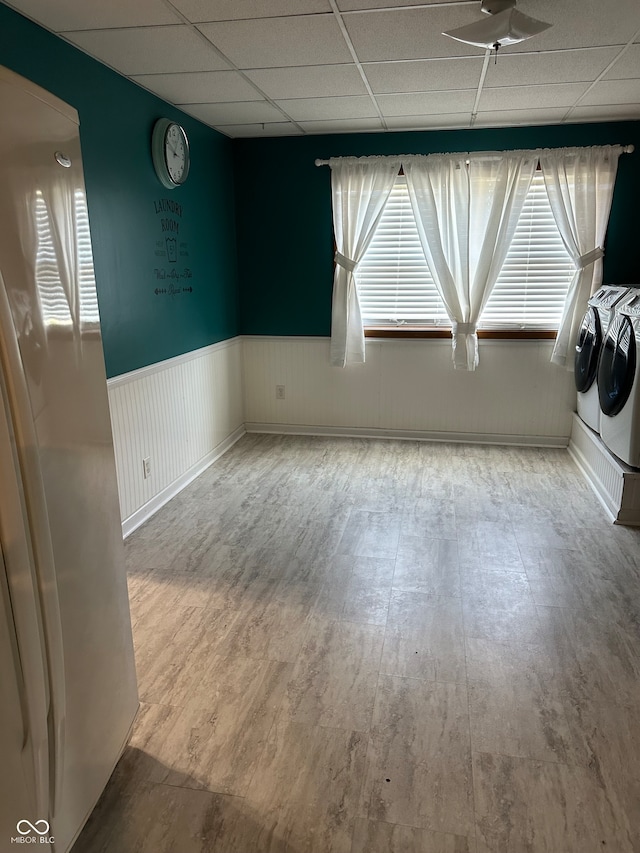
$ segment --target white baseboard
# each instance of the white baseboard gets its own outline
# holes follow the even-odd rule
[[[237,442],[246,432],[244,426],[240,426],[205,456],[136,511],[122,522],[123,538],[126,538],[209,467]]]
[[[347,437],[385,438],[403,440],[464,443],[499,445],[511,445],[537,447],[566,447],[569,439],[565,436],[548,436],[447,432],[346,427],[272,423],[255,423],[249,422],[244,425],[247,433],[258,433]]]

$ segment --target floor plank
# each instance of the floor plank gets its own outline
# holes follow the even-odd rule
[[[640,531],[611,525],[565,450],[357,439],[247,435],[127,540],[126,553],[141,705],[133,737],[72,853],[501,853],[629,853],[640,848],[640,595]]]

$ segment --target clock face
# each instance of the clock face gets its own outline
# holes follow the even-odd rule
[[[180,125],[166,118],[162,118],[157,120],[154,126],[152,136],[152,154],[153,164],[158,178],[164,187],[168,189],[174,189],[184,184],[189,173],[190,159],[189,145],[186,133]]]
[[[166,131],[164,151],[165,160],[169,176],[175,184],[180,184],[186,179],[188,151],[188,146],[185,134],[181,127],[176,124],[171,124]]]

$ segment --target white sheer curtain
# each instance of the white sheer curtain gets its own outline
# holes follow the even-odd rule
[[[589,297],[601,285],[603,246],[609,217],[618,162],[622,150],[621,146],[603,146],[591,148],[547,149],[540,152],[540,162],[550,203],[558,229],[566,248],[574,263],[576,271],[569,288],[551,360],[572,370],[574,362],[570,356]]]
[[[373,157],[369,158],[343,158],[330,160],[334,230],[336,246],[332,310],[331,363],[336,366],[365,362],[365,347],[363,326],[354,273],[372,238],[400,168],[400,158]]]
[[[403,167],[425,257],[452,323],[453,353],[454,367],[474,371],[478,363],[477,323],[494,286],[507,253],[538,161],[538,151],[518,151],[475,154],[434,155],[412,157],[403,160]]]
[[[469,269],[468,260],[469,238],[469,207],[470,187],[466,153],[449,155],[420,155],[403,160],[403,169],[423,251],[435,283],[453,325],[454,364],[458,367],[460,352],[457,347],[457,336],[455,329],[459,325],[459,334],[466,334],[465,324],[469,314]]]

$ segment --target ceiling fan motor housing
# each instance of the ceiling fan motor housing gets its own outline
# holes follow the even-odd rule
[[[516,3],[516,0],[482,0],[481,5],[481,11],[489,15],[497,14],[507,9],[515,7]]]

